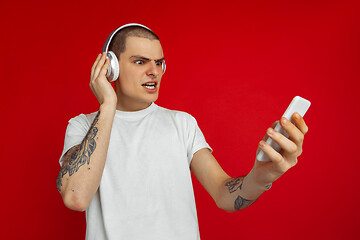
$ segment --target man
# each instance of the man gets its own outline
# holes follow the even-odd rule
[[[129,26],[118,32],[110,45],[110,50],[114,51],[119,59],[120,74],[114,90],[105,75],[110,64],[105,53],[99,54],[92,67],[90,87],[100,104],[99,111],[88,115],[82,114],[70,120],[66,133],[64,149],[60,161],[62,167],[57,179],[57,187],[67,208],[78,211],[86,211],[87,226],[86,239],[200,239],[197,220],[190,170],[209,193],[219,208],[232,212],[242,209],[252,204],[262,193],[270,188],[271,184],[290,168],[297,163],[297,158],[301,153],[304,136],[308,129],[302,117],[297,114],[293,116],[295,125],[283,118],[280,122],[289,135],[289,139],[269,128],[266,133],[283,148],[281,154],[272,149],[263,139],[259,144],[259,148],[270,158],[271,162],[260,162],[256,160],[253,168],[246,177],[231,178],[222,169],[211,153],[211,149],[204,137],[194,118],[187,113],[161,108],[154,103],[158,97],[163,71],[164,56],[159,39],[152,31],[140,26]]]

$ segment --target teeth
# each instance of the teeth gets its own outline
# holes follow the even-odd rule
[[[153,82],[151,83],[146,83],[143,85],[150,86],[155,86],[157,84]]]
[[[145,85],[146,88],[150,89],[154,89],[156,87],[154,86],[149,86]]]

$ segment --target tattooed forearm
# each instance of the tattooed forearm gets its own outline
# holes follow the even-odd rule
[[[234,178],[224,184],[226,185],[224,186],[228,187],[229,192],[230,194],[233,193],[239,189],[240,190],[242,190],[244,178],[243,176],[241,177]],[[255,200],[249,200],[244,198],[239,195],[238,196],[234,202],[234,209],[237,211],[245,208],[251,205]]]
[[[243,209],[251,205],[254,201],[255,200],[249,200],[244,198],[239,195],[236,199],[234,203],[234,208],[236,211],[239,210]]]
[[[96,142],[95,138],[98,132],[97,124],[100,113],[99,111],[94,120],[89,130],[82,143],[70,149],[64,156],[64,160],[56,181],[58,191],[61,192],[62,180],[67,173],[71,176],[81,168],[86,162],[89,166],[91,156],[96,148]]]
[[[244,177],[237,177],[239,178],[235,178],[227,182],[227,183],[224,185],[228,187],[230,193],[231,193],[235,192],[238,188],[239,189],[241,190],[243,182]]]

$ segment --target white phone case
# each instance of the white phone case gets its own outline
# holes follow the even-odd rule
[[[285,112],[282,117],[284,117],[292,121],[290,122],[294,123],[291,117],[296,112],[300,114],[303,117],[310,106],[311,102],[307,100],[298,96],[297,96],[293,98],[293,99]],[[269,157],[261,150],[260,150],[256,158],[258,161],[262,161],[267,162],[265,161],[270,161]],[[281,148],[278,144],[269,137],[266,142],[271,146],[278,152],[280,152]],[[289,138],[289,136],[286,132],[281,126],[279,122],[275,127],[274,130],[281,133],[282,134],[288,138]]]

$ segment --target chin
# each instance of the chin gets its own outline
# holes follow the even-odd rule
[[[155,102],[158,98],[158,94],[151,96],[148,98],[147,97],[147,102],[152,103],[150,102]]]

